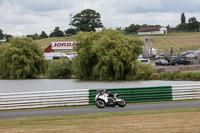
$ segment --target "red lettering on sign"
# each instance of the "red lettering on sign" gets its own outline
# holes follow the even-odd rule
[[[64,48],[68,49],[72,49],[75,44],[75,42],[56,42],[52,43],[52,48],[59,49],[66,49]]]
[[[68,48],[70,45],[71,47],[71,43],[67,43]]]
[[[56,46],[59,47],[61,46],[61,43],[55,43],[55,48]]]
[[[66,43],[62,43],[62,46],[65,47],[66,45]]]

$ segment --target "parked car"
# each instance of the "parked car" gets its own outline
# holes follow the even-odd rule
[[[167,53],[161,53],[154,58],[157,60],[165,60],[170,61],[170,55]]]
[[[139,62],[147,64],[150,64],[150,60],[148,59],[139,59]]]
[[[160,66],[158,65],[162,66],[166,66],[171,64],[167,61],[165,60],[156,60],[155,63],[156,66]]]
[[[170,64],[172,65],[176,65],[181,64],[188,65],[192,63],[190,61],[183,58],[173,58],[175,59],[171,59]]]

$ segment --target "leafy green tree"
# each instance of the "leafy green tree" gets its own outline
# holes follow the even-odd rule
[[[63,57],[64,58],[57,59],[59,60],[54,60],[49,64],[47,72],[48,72],[48,78],[65,79],[70,77],[71,75],[72,70],[71,69],[71,62],[70,60]]]
[[[130,77],[136,73],[138,64],[136,60],[141,51],[141,47],[143,44],[142,40],[130,38],[123,35],[119,31],[103,29],[101,32],[80,32],[76,35],[77,43],[74,48],[78,53],[73,63],[74,72],[79,79],[94,80],[119,80],[126,79]]]
[[[12,38],[12,35],[8,34],[5,34],[6,40],[6,42],[9,42],[10,38]]]
[[[45,69],[45,61],[44,59],[42,50],[37,43],[30,38],[22,38],[16,37],[18,38],[14,38],[10,39],[10,43],[9,44],[5,44],[5,43],[0,46],[0,78],[7,79],[21,79],[32,78],[36,78],[37,75],[42,74],[44,73]]]
[[[59,27],[55,27],[54,31],[50,33],[50,37],[63,37],[64,36],[64,32],[62,31],[61,31]]]
[[[4,38],[4,35],[2,30],[0,28],[0,40]]]
[[[76,14],[73,18],[73,20],[71,24],[72,26],[76,27],[78,31],[96,31],[95,27],[96,28],[102,28],[103,26],[100,19],[101,18],[99,13],[94,10],[90,9],[85,9],[87,10],[84,10],[80,13]]]
[[[181,23],[175,27],[177,28],[176,29],[179,31],[184,32],[182,31],[187,32],[189,29],[189,27],[187,23]]]
[[[130,26],[125,28],[126,33],[132,33],[137,32],[137,30],[142,26],[138,25],[132,24]]]
[[[186,22],[185,14],[183,12],[181,15],[181,24],[187,23]]]
[[[190,17],[192,18],[189,18],[188,22],[189,30],[192,31],[198,31],[198,30],[200,26],[200,24],[195,17]]]
[[[74,35],[77,33],[77,30],[72,28],[68,29],[65,31],[65,34],[69,34]]]
[[[34,40],[35,40],[39,39],[39,35],[36,33],[32,35],[28,35],[25,37],[29,37],[33,39]]]
[[[44,32],[46,31],[42,31],[40,37],[39,35],[39,39],[48,38],[48,35]]]
[[[155,74],[157,73],[156,70],[155,70],[150,66],[152,65],[141,63],[139,63],[139,66],[135,75],[133,75],[133,79],[140,80],[146,80],[155,79],[157,75]]]

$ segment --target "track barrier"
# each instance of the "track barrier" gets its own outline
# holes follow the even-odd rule
[[[95,98],[96,93],[96,89],[82,89],[80,90],[67,90],[47,91],[31,92],[9,93],[4,93],[0,94],[0,110],[20,109],[31,108],[54,107],[63,106],[86,105],[91,105],[95,104],[94,98]],[[148,87],[126,88],[103,88],[101,89],[105,89],[109,92],[114,93],[118,93],[121,98],[125,99],[127,103],[142,102],[166,101],[176,100],[199,99],[200,99],[200,84],[194,84],[190,85],[178,85],[166,86]]]

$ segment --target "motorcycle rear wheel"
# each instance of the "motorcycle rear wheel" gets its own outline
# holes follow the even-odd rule
[[[117,104],[119,107],[125,107],[126,105],[126,103],[124,99],[121,99],[121,101],[118,101]]]
[[[103,100],[99,99],[98,98],[95,102],[96,106],[99,108],[104,108],[105,106],[105,102]]]

